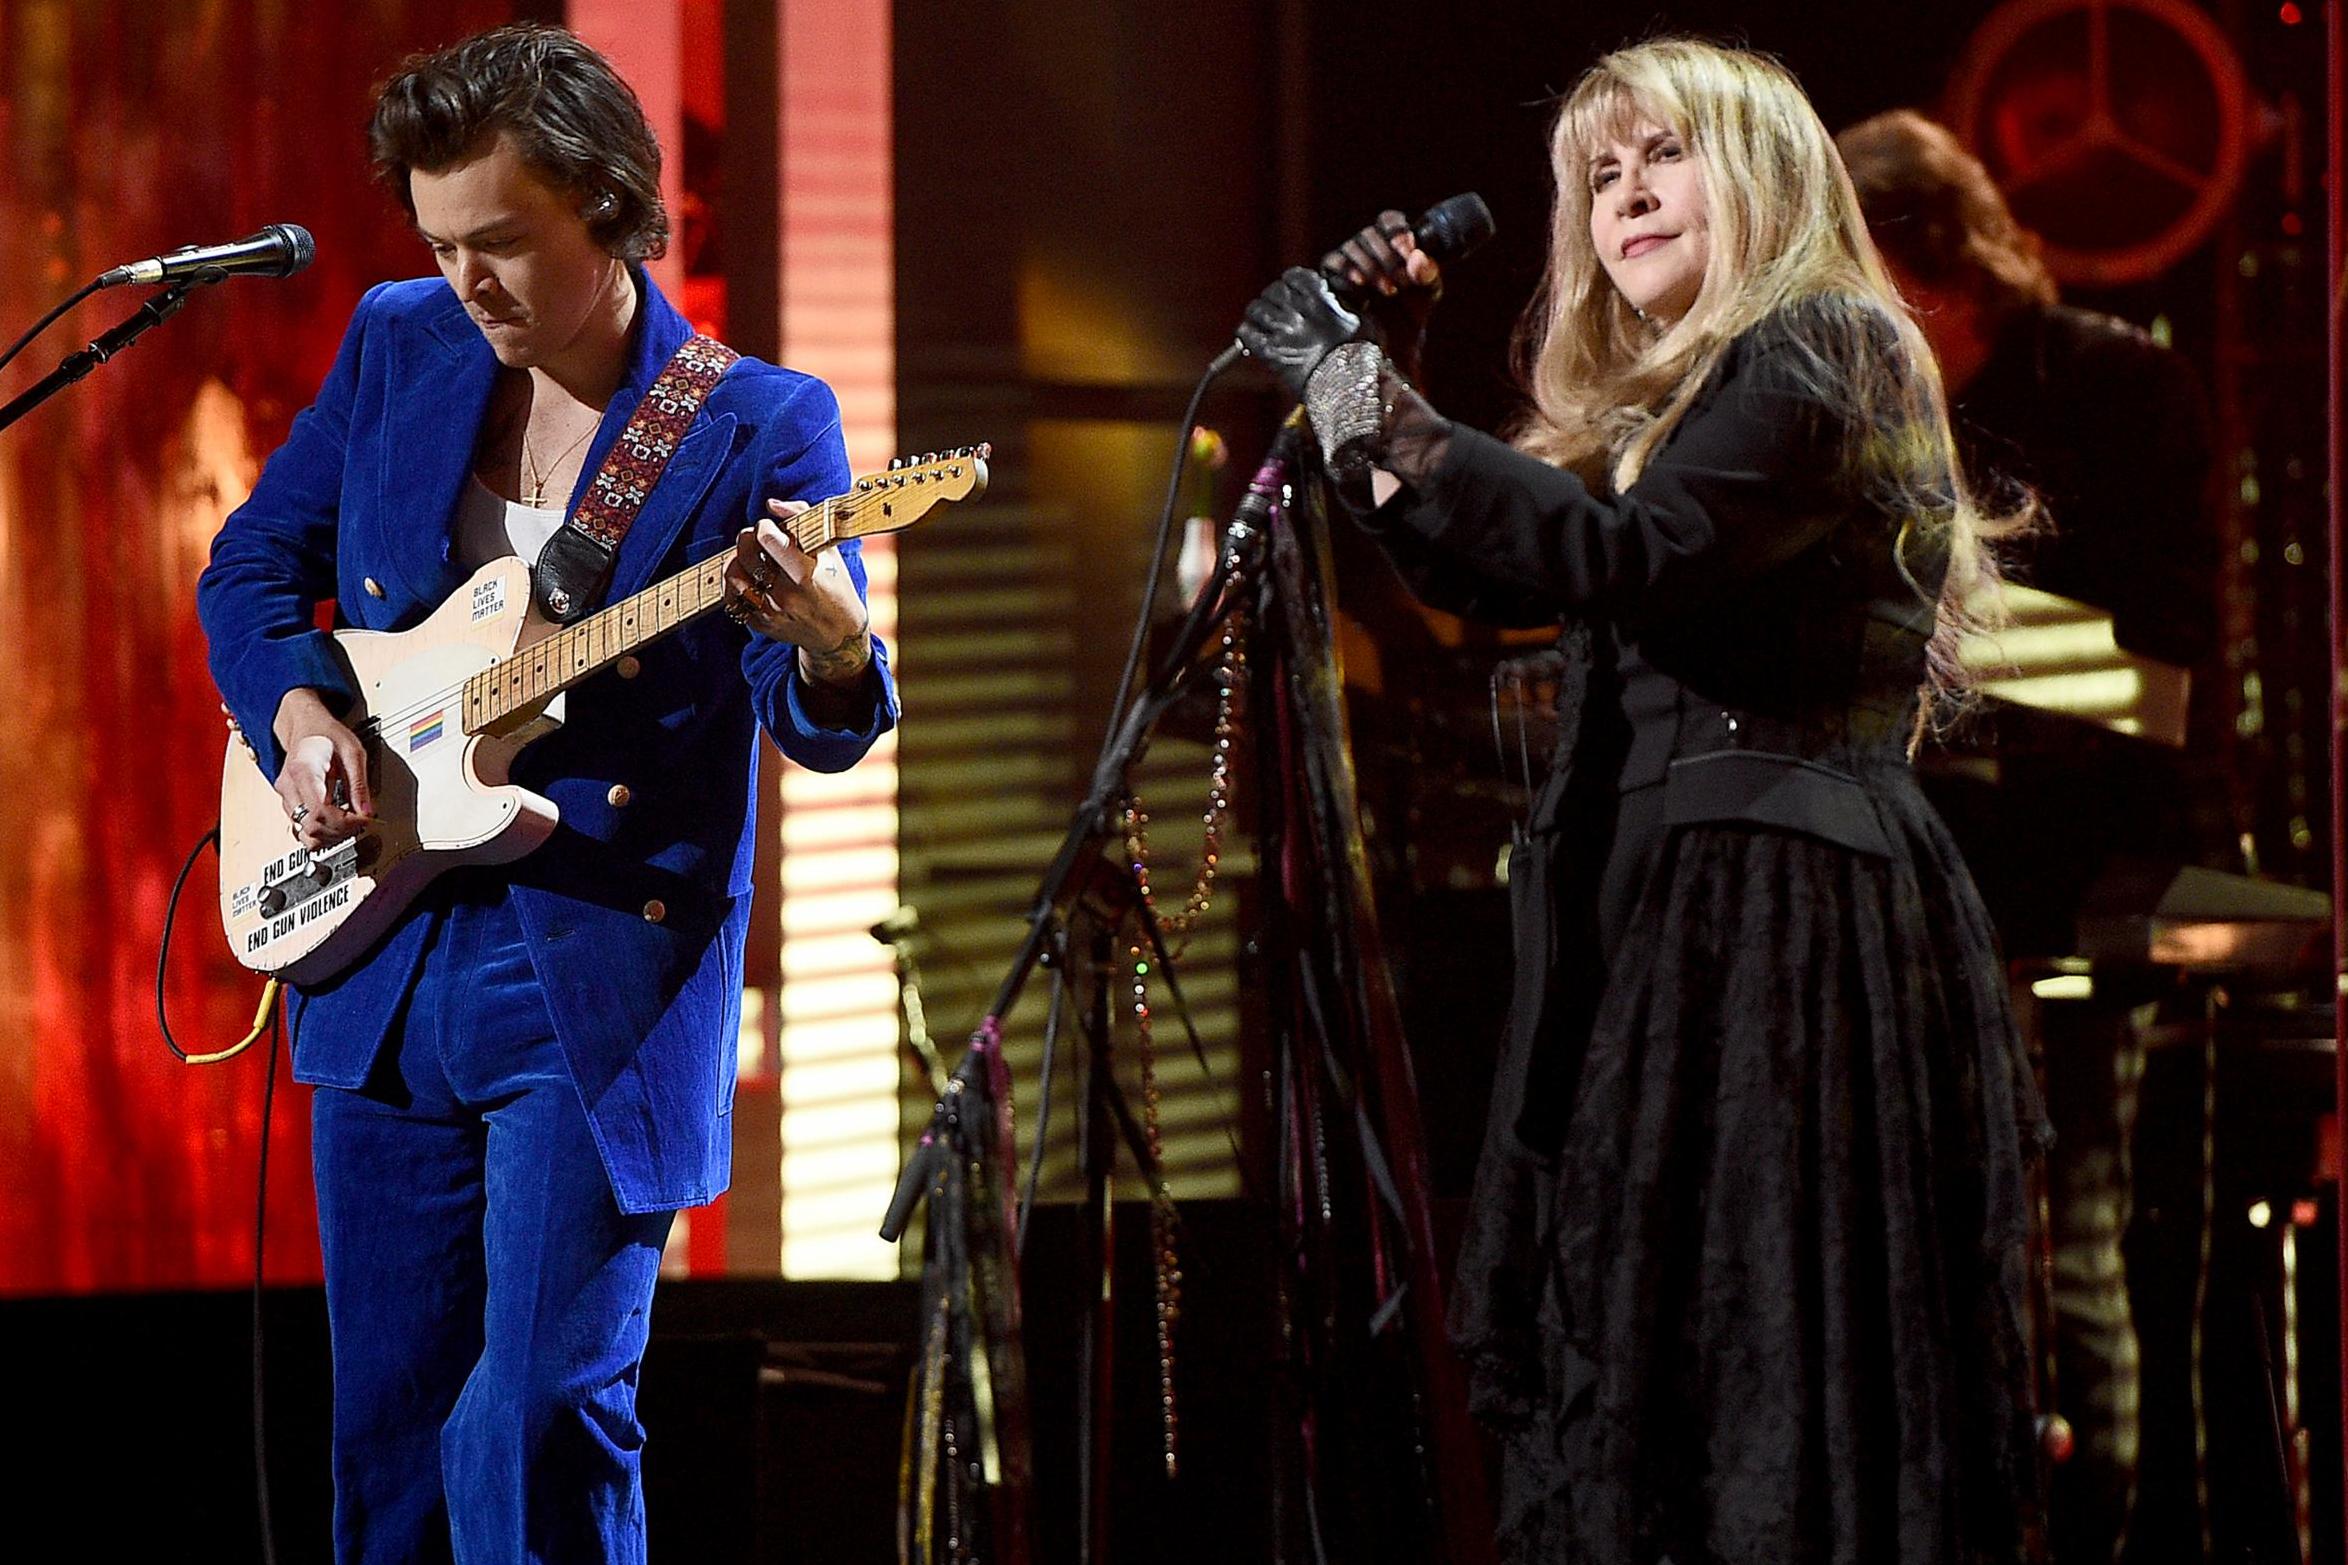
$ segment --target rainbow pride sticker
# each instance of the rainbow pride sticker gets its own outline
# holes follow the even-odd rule
[[[411,725],[408,736],[407,747],[413,754],[443,737],[445,713],[436,711],[428,716],[418,719]]]

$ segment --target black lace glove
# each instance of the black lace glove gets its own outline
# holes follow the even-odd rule
[[[1343,281],[1353,292],[1347,296],[1358,300],[1368,333],[1389,359],[1408,379],[1419,379],[1429,317],[1442,292],[1440,270],[1429,257],[1418,256],[1417,243],[1407,216],[1390,209],[1320,260],[1322,274]]]
[[[1359,336],[1363,320],[1339,301],[1323,276],[1304,267],[1292,267],[1250,303],[1236,335],[1252,356],[1274,373],[1291,395],[1301,399],[1312,374],[1330,350]]]

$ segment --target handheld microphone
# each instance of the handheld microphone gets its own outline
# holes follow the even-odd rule
[[[1434,204],[1409,225],[1417,247],[1439,264],[1448,264],[1473,252],[1493,236],[1496,226],[1488,205],[1479,194],[1470,191]],[[1214,359],[1209,372],[1219,375],[1246,354],[1243,346],[1235,341]],[[1355,291],[1333,273],[1324,269],[1322,274],[1342,298]]]
[[[306,267],[315,256],[314,240],[306,229],[292,224],[273,224],[242,240],[209,246],[193,246],[114,268],[97,277],[94,287],[104,288],[129,284],[154,284],[188,279],[207,280],[201,274],[288,276]]]
[[[1411,226],[1416,246],[1440,264],[1463,258],[1494,237],[1496,224],[1488,206],[1479,193],[1469,192],[1446,199],[1427,209]]]

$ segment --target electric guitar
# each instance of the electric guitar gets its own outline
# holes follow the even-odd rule
[[[404,632],[338,631],[333,638],[360,696],[346,720],[365,747],[376,812],[363,833],[314,853],[290,839],[285,809],[242,733],[233,731],[223,760],[220,829],[220,906],[230,949],[248,969],[300,983],[333,975],[371,945],[435,876],[460,865],[510,863],[545,841],[559,820],[555,803],[507,780],[518,752],[561,724],[566,690],[724,603],[730,550],[560,628],[543,619],[533,605],[530,568],[516,556],[489,561],[422,623]],[[986,489],[988,445],[901,461],[781,523],[804,550],[908,527],[939,504],[975,498]]]

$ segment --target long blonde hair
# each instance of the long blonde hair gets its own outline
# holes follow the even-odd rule
[[[1550,259],[1543,285],[1518,327],[1521,370],[1530,405],[1513,436],[1520,449],[1619,491],[1632,485],[1680,421],[1735,337],[1805,300],[1823,308],[1851,349],[1814,355],[1815,390],[1859,437],[1846,454],[1860,483],[1900,522],[1902,559],[1945,556],[1929,662],[1933,687],[1951,695],[1963,686],[1956,651],[1995,572],[1981,539],[1995,529],[1974,506],[1957,462],[1937,366],[1880,259],[1833,141],[1790,73],[1765,56],[1686,38],[1661,38],[1605,56],[1581,78],[1558,113],[1550,146],[1556,189]],[[1608,279],[1589,238],[1591,158],[1613,142],[1630,140],[1642,122],[1674,132],[1702,166],[1710,251],[1698,294],[1682,318],[1660,328],[1639,316]]]

